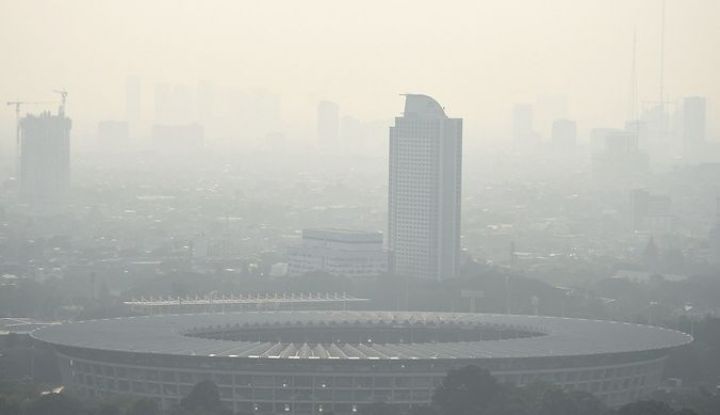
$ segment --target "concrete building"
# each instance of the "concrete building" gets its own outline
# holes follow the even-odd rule
[[[682,121],[682,131],[683,147],[686,158],[692,161],[701,158],[705,143],[706,127],[706,101],[704,97],[687,97],[683,99]]]
[[[664,364],[671,350],[692,342],[690,335],[663,328],[622,322],[535,316],[447,313],[325,310],[184,314],[82,321],[44,328],[31,333],[35,339],[55,347],[66,392],[85,399],[107,399],[124,396],[153,399],[163,408],[174,408],[199,381],[211,380],[218,385],[221,400],[228,409],[242,413],[311,415],[325,412],[346,415],[365,412],[367,405],[383,401],[399,412],[405,412],[413,406],[430,404],[433,392],[449,370],[473,364],[488,370],[501,381],[521,386],[543,381],[569,390],[590,392],[612,407],[650,397],[662,382]]]
[[[632,224],[634,230],[642,230],[649,231],[653,233],[660,233],[667,232],[672,229],[674,220],[672,212],[672,199],[667,195],[654,194],[642,189],[636,189],[631,192]]]
[[[536,137],[533,128],[533,109],[531,105],[527,104],[516,104],[512,110],[512,134],[514,143],[518,145],[526,145],[535,141]]]
[[[307,272],[320,271],[351,277],[367,277],[376,276],[387,271],[387,254],[383,249],[383,237],[381,232],[365,232],[341,229],[304,229],[301,244],[288,248],[288,276],[293,277],[299,276]]]
[[[63,201],[67,196],[70,185],[70,133],[72,122],[62,111],[57,115],[53,115],[49,112],[43,112],[39,116],[28,115],[20,121],[20,182],[21,196],[27,201],[36,205],[42,205],[55,204]]]
[[[551,135],[552,146],[557,149],[572,149],[576,146],[577,136],[577,126],[575,121],[564,119],[558,119],[553,121],[552,128],[552,137]]]
[[[318,104],[317,117],[317,123],[318,145],[325,147],[338,146],[340,121],[339,114],[339,108],[337,104],[329,101],[322,101]]]
[[[616,129],[596,129],[591,132],[591,139],[595,142],[600,141],[603,149],[599,152],[594,152],[592,159],[593,171],[596,177],[611,180],[615,180],[646,172],[648,170],[649,162],[647,154],[640,150],[639,145],[639,139],[637,131],[632,131]],[[592,144],[594,149],[596,144]]]
[[[462,119],[448,117],[438,102],[426,95],[407,94],[403,116],[396,117],[394,126],[390,128],[389,169],[389,244],[390,270],[399,275],[428,279],[440,280],[454,277],[458,274],[460,251],[460,241],[462,138]]]

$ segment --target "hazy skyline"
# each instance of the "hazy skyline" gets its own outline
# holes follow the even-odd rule
[[[153,119],[153,87],[158,81],[194,85],[203,80],[243,89],[263,88],[281,97],[282,115],[287,125],[313,125],[317,102],[324,99],[339,103],[342,113],[370,119],[388,119],[397,114],[401,99],[394,94],[406,92],[428,92],[446,105],[448,113],[466,118],[468,132],[507,130],[513,102],[536,102],[538,96],[567,96],[570,117],[578,120],[580,131],[595,126],[621,126],[628,114],[633,30],[637,31],[637,61],[640,102],[659,99],[659,44],[661,0],[603,1],[554,0],[550,1],[465,1],[443,2],[393,1],[338,2],[328,1],[281,2],[183,1],[164,0],[149,2],[46,1],[4,2],[0,7],[0,47],[3,63],[0,72],[0,98],[36,100],[53,99],[52,89],[63,88],[70,90],[69,113],[74,116],[79,131],[94,129],[98,120],[124,117],[125,77],[136,74],[143,80],[142,118]],[[667,99],[676,100],[688,95],[707,96],[710,134],[717,134],[720,92],[720,57],[715,49],[720,35],[720,3],[713,0],[667,0],[665,88]],[[10,107],[0,115],[5,124],[14,118]],[[13,134],[10,130],[1,132],[5,140]]]

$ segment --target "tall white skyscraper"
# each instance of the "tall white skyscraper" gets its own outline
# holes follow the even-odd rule
[[[460,247],[460,220],[462,141],[462,119],[448,117],[438,102],[426,95],[407,94],[403,116],[396,117],[394,126],[390,128],[389,165],[389,240],[390,270],[399,275],[428,279],[441,280],[454,277],[458,274]]]

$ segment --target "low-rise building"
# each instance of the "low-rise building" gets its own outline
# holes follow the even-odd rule
[[[367,277],[377,275],[387,271],[387,253],[383,249],[383,236],[381,232],[370,232],[341,229],[304,229],[301,244],[288,248],[288,273],[290,277],[298,276],[311,271],[320,271],[352,277]]]

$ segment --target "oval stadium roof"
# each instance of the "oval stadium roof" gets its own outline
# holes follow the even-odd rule
[[[76,322],[43,328],[33,332],[32,336],[41,341],[57,345],[103,350],[176,355],[249,358],[341,359],[464,359],[581,356],[667,349],[690,343],[693,337],[680,332],[657,327],[621,322],[533,316],[453,313],[348,311],[263,311],[217,314],[190,314],[134,317]],[[542,333],[541,335],[500,340],[412,343],[355,343],[295,343],[222,340],[186,335],[194,330],[252,327],[279,327],[308,325],[339,328],[366,323],[378,324],[387,327],[401,326],[412,324],[449,325],[483,325],[515,328]]]

